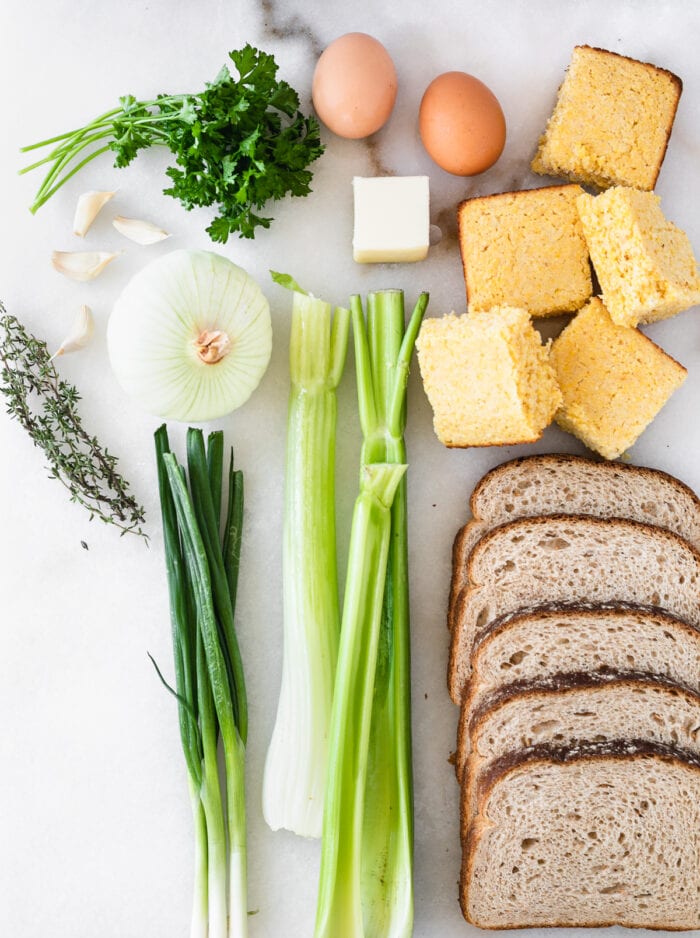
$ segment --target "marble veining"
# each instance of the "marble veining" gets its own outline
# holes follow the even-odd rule
[[[324,48],[324,44],[301,14],[296,12],[290,15],[282,15],[277,0],[260,0],[260,7],[263,18],[263,35],[274,40],[289,41],[295,41],[299,40],[304,43],[311,55],[316,58],[321,54]]]

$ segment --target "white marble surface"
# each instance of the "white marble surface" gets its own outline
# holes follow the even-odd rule
[[[385,42],[397,64],[401,90],[390,123],[368,144],[325,137],[327,152],[317,165],[313,196],[275,207],[274,226],[251,243],[232,242],[222,250],[260,279],[272,303],[276,338],[271,366],[259,390],[244,408],[219,424],[236,446],[248,493],[239,618],[252,709],[248,767],[252,938],[312,935],[319,845],[266,830],[258,807],[263,760],[274,717],[281,665],[280,551],[289,297],[267,281],[268,267],[289,271],[316,293],[340,303],[352,292],[399,285],[412,301],[421,288],[430,290],[432,316],[465,305],[460,262],[454,238],[454,207],[463,196],[537,184],[527,165],[574,44],[587,42],[670,67],[684,79],[685,90],[658,189],[668,215],[684,227],[700,250],[700,75],[697,64],[700,7],[692,0],[579,0],[494,0],[334,2],[134,0],[4,0],[0,17],[2,249],[0,253],[0,298],[35,331],[56,345],[80,302],[94,307],[98,336],[89,351],[61,361],[61,371],[82,388],[84,421],[111,446],[148,512],[151,548],[88,520],[43,471],[41,458],[16,425],[0,417],[0,934],[20,938],[184,938],[188,930],[192,849],[189,808],[174,706],[153,676],[146,649],[166,665],[170,660],[168,618],[151,444],[155,423],[124,398],[107,367],[104,336],[110,305],[129,277],[149,259],[174,247],[208,247],[204,211],[187,215],[161,192],[166,155],[146,152],[127,171],[112,170],[108,158],[94,164],[33,218],[26,210],[40,177],[16,177],[18,146],[82,123],[128,91],[146,97],[165,90],[195,90],[216,74],[228,51],[249,40],[275,53],[282,73],[307,99],[316,54],[345,30],[366,30]],[[443,620],[451,538],[466,515],[466,496],[482,471],[524,449],[447,452],[432,435],[429,409],[415,373],[410,384],[410,461],[416,845],[416,938],[467,933],[456,902],[459,859],[456,782],[449,763],[457,715],[444,690],[447,638]],[[417,138],[416,118],[421,92],[435,75],[450,68],[470,71],[486,81],[502,101],[508,124],[507,147],[497,167],[473,181],[449,177],[430,163]],[[415,266],[359,267],[351,262],[351,176],[384,172],[430,174],[434,219],[446,233],[427,261]],[[670,470],[700,490],[700,321],[696,311],[648,329],[649,334],[691,369],[688,380],[630,454],[633,461]],[[78,286],[49,269],[50,250],[82,246],[70,233],[75,198],[85,189],[118,187],[120,192],[89,235],[92,247],[124,247],[109,224],[110,212],[149,217],[175,233],[166,245],[128,251],[95,283]],[[348,368],[340,393],[339,474],[341,544],[354,494],[358,436],[352,368]],[[551,429],[533,451],[583,451],[572,438]]]

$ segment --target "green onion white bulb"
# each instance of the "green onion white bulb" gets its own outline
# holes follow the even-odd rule
[[[120,384],[145,410],[160,417],[182,421],[205,421],[222,417],[243,404],[258,385],[268,365],[271,353],[272,335],[269,305],[257,283],[240,267],[214,252],[178,250],[153,261],[132,279],[114,306],[107,329],[110,362]]]

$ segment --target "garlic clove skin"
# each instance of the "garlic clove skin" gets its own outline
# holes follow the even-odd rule
[[[91,310],[87,305],[83,305],[77,313],[70,330],[62,342],[58,350],[51,356],[51,360],[63,355],[82,349],[91,341],[94,331],[94,321]]]
[[[99,276],[106,266],[123,252],[110,253],[106,252],[69,252],[53,251],[51,259],[52,265],[56,271],[76,281],[84,282],[92,280]]]
[[[73,228],[73,233],[80,237],[84,237],[104,205],[114,197],[116,191],[105,191],[91,190],[80,195],[78,200],[74,217]]]
[[[116,216],[112,222],[115,229],[121,234],[131,240],[141,245],[149,245],[157,243],[170,237],[169,233],[148,221],[120,216]]]

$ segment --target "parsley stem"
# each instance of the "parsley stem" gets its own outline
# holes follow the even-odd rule
[[[60,146],[56,148],[49,154],[48,159],[56,158],[70,152],[74,153],[81,149],[89,142],[110,135],[111,131],[111,123],[104,123],[106,124],[92,125],[73,135],[64,143]]]
[[[33,214],[63,185],[84,166],[93,159],[110,149],[110,145],[105,145],[87,156],[70,171],[63,176],[56,185],[47,192],[38,195],[30,209]]]
[[[74,156],[91,143],[110,135],[110,130],[106,130],[99,133],[95,133],[86,139],[82,139],[80,147],[76,147],[76,142],[71,138],[64,146],[57,148],[41,160],[40,160],[18,171],[20,175],[24,174],[47,163],[52,162],[56,164],[46,177],[39,191],[40,192],[46,188],[49,178],[53,179],[58,171],[75,157]]]
[[[47,146],[53,143],[73,137],[97,125],[108,122],[108,119],[120,113],[121,108],[115,108],[108,111],[96,118],[89,124],[85,127],[79,128],[20,148],[21,153],[27,152]]]
[[[70,151],[62,154],[55,160],[54,165],[48,172],[37,194],[36,199],[41,198],[45,192],[49,189],[60,174],[73,160],[75,156],[80,153],[83,147],[72,147]],[[86,142],[85,146],[89,145]]]

